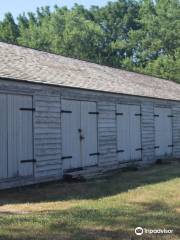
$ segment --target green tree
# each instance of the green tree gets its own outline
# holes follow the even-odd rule
[[[16,44],[17,43],[17,39],[19,35],[18,26],[17,26],[11,13],[7,13],[4,18],[2,22],[0,22],[0,40],[5,42],[10,43]]]
[[[91,10],[93,12],[95,21],[100,25],[104,33],[104,38],[102,41],[102,55],[103,59],[102,62],[109,65],[118,67],[122,65],[123,59],[127,57],[132,55],[132,50],[131,45],[127,42],[128,38],[128,34],[130,30],[135,30],[139,28],[139,23],[135,20],[138,18],[139,8],[139,2],[132,0],[119,0],[116,2],[109,2],[105,7],[101,8],[96,7],[92,7]]]
[[[50,8],[42,8],[41,10],[39,9],[38,8],[36,14],[30,12],[27,17],[25,14],[19,16],[18,19],[19,33],[18,43],[21,45],[26,46],[37,49],[48,51],[50,50],[50,41],[48,33],[49,21],[51,17],[50,12],[47,10]]]
[[[64,55],[83,59],[90,60],[97,62],[100,62],[100,46],[103,39],[103,33],[100,26],[98,24],[91,20],[92,16],[91,13],[82,6],[76,4],[70,11],[66,8],[58,8],[57,6],[55,12],[52,13],[50,22],[49,23],[49,36],[51,44],[51,51],[57,53],[63,54]]]
[[[142,72],[149,73],[159,76],[169,78],[180,79],[180,71],[178,72],[179,68],[175,67],[179,57],[177,53],[180,46],[180,4],[179,0],[144,0],[141,4],[141,8],[139,14],[139,19],[138,21],[141,26],[141,28],[137,30],[131,30],[129,34],[129,41],[132,46],[133,50],[133,55],[127,60],[126,60],[125,64],[128,62],[134,69]]]
[[[63,50],[66,55],[75,57],[83,59],[87,59],[92,60],[98,62],[100,62],[100,55],[99,57],[101,43],[103,39],[103,32],[99,25],[94,22],[90,20],[85,18],[85,16],[78,14],[77,9],[73,9],[72,11],[65,15],[65,25],[62,38],[63,38],[63,42],[64,48]]]

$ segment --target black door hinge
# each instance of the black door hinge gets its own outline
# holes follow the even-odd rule
[[[101,154],[98,152],[96,153],[92,153],[88,155],[91,156],[97,156],[95,155],[99,156]]]
[[[88,114],[92,114],[97,115],[100,113],[98,112],[88,112]]]
[[[133,115],[137,116],[142,116],[142,114],[140,113],[137,113]]]
[[[154,117],[159,117],[159,115],[158,114],[154,114]]]
[[[116,113],[116,116],[121,116],[125,114],[122,113]]]
[[[21,108],[18,110],[25,111],[35,111],[35,108]]]
[[[66,159],[71,159],[73,157],[71,156],[65,156],[60,158],[63,160]]]
[[[136,151],[142,151],[144,149],[140,148],[137,148]]]
[[[157,146],[154,146],[154,149],[159,149],[161,147]]]
[[[121,153],[125,151],[123,150],[117,150],[117,153]]]
[[[24,163],[35,163],[36,161],[36,159],[30,159],[28,160],[22,160],[19,162]]]
[[[72,113],[72,111],[66,110],[61,110],[61,113]]]

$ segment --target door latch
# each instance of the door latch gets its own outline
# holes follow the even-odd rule
[[[81,141],[85,139],[85,138],[81,133],[80,135],[80,139]]]
[[[80,141],[84,140],[85,138],[82,134],[82,129],[80,128],[79,127],[78,131],[80,135],[79,134],[80,138]]]

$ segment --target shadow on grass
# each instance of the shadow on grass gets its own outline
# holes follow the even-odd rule
[[[92,199],[98,199],[103,197],[112,196],[138,187],[167,181],[175,178],[180,177],[180,162],[174,162],[170,164],[155,165],[147,169],[137,171],[121,172],[117,173],[113,176],[91,181],[83,182],[72,183],[58,182],[42,184],[37,185],[29,187],[26,187],[3,191],[0,192],[0,205],[18,203],[33,203],[44,202],[69,200]]]
[[[171,239],[179,239],[180,235],[179,228],[180,217],[177,212],[168,207],[165,203],[154,201],[156,202],[148,203],[129,204],[129,206],[122,206],[121,208],[91,209],[77,207],[73,207],[67,210],[60,210],[44,212],[39,212],[34,218],[34,215],[19,215],[14,218],[10,216],[0,217],[1,228],[15,224],[17,228],[13,228],[13,237],[8,239],[21,239],[25,240],[36,239],[40,240],[43,239],[47,239],[86,240],[102,240],[121,239],[126,240],[141,239],[141,237],[136,237],[133,230],[138,226],[154,229],[160,228],[173,229],[174,233]],[[34,232],[22,226],[27,226],[29,223],[34,224],[29,227],[30,228],[41,225],[41,228]],[[161,239],[162,236],[152,236],[144,235],[142,239]],[[7,235],[4,239],[8,240]],[[45,229],[42,229],[44,225]],[[21,226],[19,229],[18,226]]]

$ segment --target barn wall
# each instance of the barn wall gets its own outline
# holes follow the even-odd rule
[[[116,154],[117,146],[117,142],[116,121],[116,114],[115,116],[116,111],[116,107],[115,103],[111,103],[103,101],[99,101],[101,102],[98,102],[98,107],[97,109],[99,113],[98,126],[98,140],[99,138],[98,145],[100,154],[99,157],[99,164],[100,166],[111,165],[116,164],[117,160],[117,152]]]
[[[63,173],[62,168],[61,151],[62,153],[61,118],[61,99],[70,99],[90,101],[97,101],[98,121],[98,150],[100,154],[98,157],[98,163],[100,167],[109,167],[117,165],[117,149],[116,112],[116,104],[133,104],[140,105],[142,114],[141,118],[142,152],[142,162],[146,164],[153,162],[155,158],[154,143],[155,145],[154,128],[154,107],[157,106],[168,107],[172,108],[173,118],[173,157],[180,157],[180,102],[156,99],[134,96],[97,92],[59,87],[36,84],[22,83],[15,81],[4,81],[0,80],[0,93],[25,94],[33,96],[33,107],[35,108],[33,125],[34,129],[34,157],[37,161],[34,166],[34,179],[24,180],[23,184],[25,184],[61,178]],[[0,183],[0,188],[11,186],[17,186],[22,184],[22,181],[12,180],[11,183]]]
[[[154,107],[152,103],[150,102],[143,102],[145,103],[141,104],[141,111],[142,115],[141,120],[141,124],[142,134],[141,132],[142,140],[142,158],[143,162],[152,162],[154,159],[155,152],[154,149],[155,142],[154,129]]]
[[[36,110],[34,113],[34,153],[36,161],[37,161],[35,171],[35,176],[41,177],[45,176],[54,175],[62,176],[61,146],[61,135],[60,112],[61,108],[60,103],[60,96],[35,95],[34,98],[34,107]]]
[[[172,107],[172,113],[174,117],[173,118],[173,145],[174,145],[173,150],[173,155],[176,157],[180,157],[180,106],[178,105],[177,107],[177,105]]]

